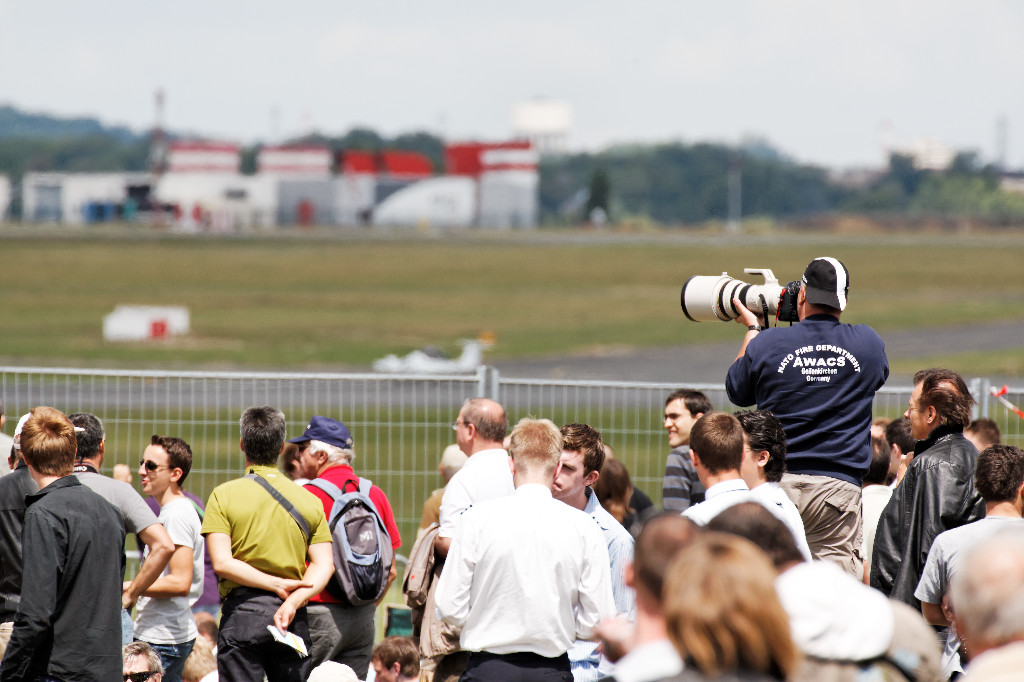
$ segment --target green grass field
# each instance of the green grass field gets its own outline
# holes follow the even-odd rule
[[[1024,235],[872,234],[859,236],[791,233],[726,236],[715,231],[631,234],[544,231],[527,234],[327,233],[218,239],[123,233],[115,228],[0,232],[0,340],[0,364],[160,369],[364,369],[375,357],[434,344],[456,354],[456,340],[491,331],[498,339],[487,358],[579,353],[596,350],[736,340],[734,325],[688,322],[679,310],[679,287],[690,275],[726,272],[741,278],[743,267],[771,267],[780,280],[797,279],[811,257],[831,254],[845,261],[852,273],[851,305],[843,321],[869,323],[880,332],[1017,319],[1024,330]],[[442,482],[434,467],[441,450],[452,438],[446,424],[456,415],[444,410],[391,416],[386,424],[373,412],[347,406],[343,417],[359,438],[357,468],[388,492],[403,534],[403,552],[410,550],[423,499]],[[152,432],[184,436],[203,460],[190,476],[188,487],[205,498],[216,484],[240,474],[236,410],[150,414],[132,407],[122,414],[97,407],[109,424],[107,473],[114,462],[135,463]],[[665,447],[658,414],[629,408],[585,415],[605,432],[636,480],[658,502]],[[192,333],[186,338],[158,344],[110,344],[102,340],[102,317],[120,304],[185,305],[191,310]],[[1024,375],[1021,353],[979,352],[917,360],[893,371],[911,372],[929,363],[971,368],[971,375]],[[560,423],[579,417],[561,407],[542,414]],[[394,588],[386,601],[401,601]]]
[[[69,228],[35,236],[23,230],[0,237],[4,266],[0,270],[0,361],[8,364],[193,369],[207,368],[340,369],[364,366],[388,352],[402,353],[431,343],[457,354],[457,340],[490,331],[498,339],[488,358],[587,352],[592,349],[655,346],[734,339],[731,325],[687,322],[679,310],[679,287],[690,275],[726,272],[741,278],[743,267],[771,267],[781,281],[798,278],[807,262],[817,255],[833,255],[845,261],[852,274],[851,305],[843,321],[869,323],[879,331],[1000,320],[1024,320],[1024,235],[873,234],[861,236],[790,233],[727,236],[712,232],[668,232],[633,236],[610,233],[555,232],[503,235],[474,232],[434,236],[412,232],[370,236],[322,232],[288,238],[217,239],[152,235],[134,238],[123,233]],[[156,344],[104,343],[101,318],[119,304],[185,305],[191,312],[192,333],[186,338]],[[1016,375],[1023,371],[1020,358],[977,357],[973,360]]]

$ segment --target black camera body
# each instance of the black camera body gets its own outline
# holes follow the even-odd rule
[[[797,298],[802,284],[798,279],[787,283],[782,291],[777,308],[776,319],[781,322],[784,321],[792,323],[800,321],[797,308]]]

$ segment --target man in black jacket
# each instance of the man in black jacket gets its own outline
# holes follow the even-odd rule
[[[23,528],[23,579],[13,632],[0,669],[1,682],[32,682],[43,678],[66,682],[105,682],[118,679],[122,669],[120,604],[118,598],[122,590],[121,557],[125,533],[115,508],[71,475],[77,448],[74,428],[67,416],[51,407],[35,407],[21,432],[21,449],[30,474],[40,491],[28,496]]]
[[[919,610],[921,605],[914,595],[933,541],[939,533],[975,521],[984,516],[984,502],[975,488],[974,477],[978,454],[974,446],[963,434],[963,429],[971,420],[971,408],[975,403],[961,375],[946,369],[929,369],[918,372],[914,379],[915,386],[905,415],[910,422],[912,436],[918,440],[914,456],[901,483],[897,486],[878,523],[871,565],[871,585],[886,594]]]

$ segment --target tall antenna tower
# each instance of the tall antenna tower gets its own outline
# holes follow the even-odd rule
[[[888,167],[894,144],[893,135],[893,123],[888,119],[882,119],[878,125],[878,142],[882,159],[882,167]]]
[[[726,225],[726,231],[730,233],[738,233],[741,227],[742,209],[742,157],[738,149],[730,155],[727,179],[727,207],[728,213]]]
[[[1005,115],[1001,115],[997,118],[996,125],[996,163],[999,171],[1006,171],[1008,161],[1007,157],[1008,151],[1008,123]]]
[[[163,225],[163,213],[160,207],[159,199],[156,195],[162,175],[166,167],[167,144],[164,129],[164,94],[163,89],[157,89],[155,93],[155,118],[154,127],[152,131],[149,161],[151,180],[149,195],[149,202],[151,206],[151,219],[154,225],[158,227]]]
[[[158,180],[165,167],[167,145],[164,130],[164,109],[165,97],[163,89],[157,89],[155,93],[155,121],[152,133],[150,156],[150,171],[154,176],[154,180]]]

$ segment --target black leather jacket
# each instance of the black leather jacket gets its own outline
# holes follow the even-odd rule
[[[940,532],[964,525],[984,517],[984,502],[975,488],[974,477],[978,454],[976,448],[963,436],[961,427],[941,426],[932,431],[927,439],[917,442],[914,458],[879,519],[871,562],[870,584],[886,594],[919,610],[921,605],[914,595],[933,540]]]

